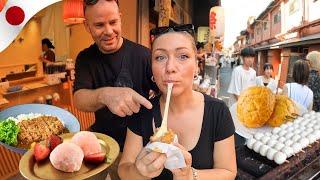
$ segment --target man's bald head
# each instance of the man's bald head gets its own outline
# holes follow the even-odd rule
[[[83,5],[84,14],[85,16],[87,7],[93,6],[93,5],[97,4],[99,0],[84,0]],[[106,1],[112,2],[112,1],[116,2],[116,3],[119,9],[119,0],[103,0]]]

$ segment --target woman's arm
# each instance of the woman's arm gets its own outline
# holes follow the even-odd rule
[[[142,149],[143,147],[142,141],[142,137],[135,134],[129,129],[127,129],[127,132],[126,139],[122,156],[119,164],[118,171],[119,177],[124,180],[127,179],[148,179],[144,177],[136,170],[135,164],[136,158]]]
[[[201,170],[197,170],[198,175],[198,179],[204,180],[209,179],[207,180],[218,179],[235,179],[237,172],[236,158],[235,151],[234,135],[220,141],[215,142],[214,147],[214,151],[213,155],[214,161],[214,165],[213,169]]]

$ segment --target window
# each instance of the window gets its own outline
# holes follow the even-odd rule
[[[280,11],[274,15],[273,19],[273,23],[276,24],[280,22],[281,20],[281,12]]]
[[[264,22],[263,25],[263,30],[266,31],[268,27],[268,22]]]
[[[289,15],[291,15],[298,11],[299,9],[299,4],[298,0],[292,0],[289,5]]]
[[[256,29],[257,35],[260,35],[261,31],[261,27],[259,27]]]

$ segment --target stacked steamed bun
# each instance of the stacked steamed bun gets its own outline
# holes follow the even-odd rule
[[[281,164],[285,162],[287,158],[289,158],[303,149],[319,140],[320,140],[320,112],[317,113],[313,111],[310,112],[303,115],[303,116],[296,119],[292,122],[288,122],[278,127],[273,128],[272,132],[262,133],[258,132],[253,135],[253,137],[247,140],[247,147],[264,156],[271,160],[275,161],[277,164]]]

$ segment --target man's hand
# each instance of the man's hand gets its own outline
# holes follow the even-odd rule
[[[111,112],[121,117],[124,117],[128,115],[132,115],[134,113],[138,113],[140,109],[141,104],[142,105],[147,108],[150,109],[152,108],[152,104],[145,98],[130,88],[116,87],[105,87],[107,88],[102,88],[99,94],[98,99],[99,103],[106,105]]]

